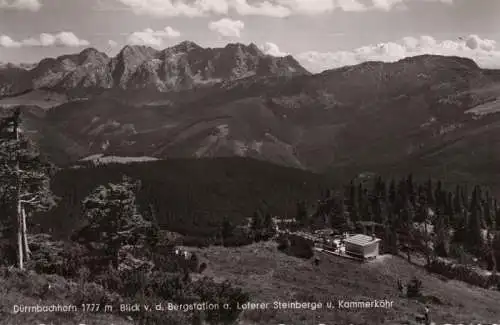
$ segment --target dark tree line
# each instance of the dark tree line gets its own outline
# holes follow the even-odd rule
[[[403,250],[408,251],[408,259],[411,259],[410,251],[419,251],[427,256],[429,262],[434,256],[449,257],[453,255],[470,254],[485,262],[489,269],[498,269],[497,261],[500,257],[500,206],[496,198],[492,197],[489,191],[479,186],[475,186],[470,190],[464,185],[457,185],[452,189],[445,188],[440,181],[430,179],[425,182],[416,182],[411,175],[400,179],[387,181],[379,177],[366,183],[353,181],[340,191],[327,190],[318,202],[315,213],[308,220],[309,225],[327,225],[346,231],[374,232],[383,239],[384,247],[386,251],[396,254]],[[303,215],[303,207],[299,206],[297,215]]]
[[[236,158],[219,159],[175,159],[163,161],[129,164],[114,164],[76,169],[64,169],[57,173],[52,180],[52,190],[62,198],[57,207],[47,213],[38,214],[35,218],[45,232],[53,231],[54,235],[66,237],[78,226],[84,222],[80,217],[80,202],[96,187],[103,184],[120,182],[122,176],[126,175],[141,182],[141,186],[137,193],[137,200],[140,208],[150,210],[155,214],[160,226],[188,237],[213,241],[214,237],[220,237],[220,228],[224,218],[229,218],[234,227],[242,225],[258,210],[262,210],[263,218],[267,214],[285,216],[294,214],[296,201],[304,199],[310,201],[318,197],[322,189],[331,185],[322,176],[296,169],[277,166],[265,162]]]

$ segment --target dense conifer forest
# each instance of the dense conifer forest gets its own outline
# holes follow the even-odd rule
[[[77,224],[86,221],[81,218],[81,202],[97,185],[119,182],[124,175],[141,182],[137,195],[139,207],[147,214],[153,213],[161,226],[168,230],[186,235],[201,237],[211,237],[216,235],[224,218],[228,218],[236,225],[245,224],[247,218],[259,209],[276,216],[294,216],[297,200],[305,200],[311,204],[317,200],[322,190],[332,185],[325,176],[291,168],[285,168],[265,162],[242,158],[217,158],[215,159],[179,159],[129,164],[116,164],[61,170],[53,177],[52,188],[55,194],[60,198],[59,205],[51,211],[37,215],[35,219],[47,233],[51,228],[54,235],[67,237]]]
[[[410,252],[419,252],[425,255],[429,261],[434,257],[451,257],[463,259],[468,254],[476,257],[491,271],[498,267],[496,262],[500,257],[500,207],[496,198],[492,197],[487,189],[477,186],[470,189],[462,185],[457,185],[453,188],[444,188],[441,181],[430,179],[423,183],[414,182],[412,174],[405,178],[388,180],[376,177],[366,182],[352,182],[339,191],[325,191],[324,195],[311,219],[300,221],[308,223],[314,227],[331,226],[342,231],[374,232],[383,239],[383,247],[386,252],[397,254],[402,247],[408,254],[408,259],[412,260]]]

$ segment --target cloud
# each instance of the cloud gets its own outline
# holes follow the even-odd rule
[[[118,46],[118,43],[116,41],[112,40],[108,40],[108,46],[112,48],[114,48]]]
[[[214,31],[225,37],[235,37],[239,38],[242,30],[244,29],[244,23],[239,20],[232,20],[228,18],[223,18],[217,21],[213,21],[209,23],[208,28],[212,31]]]
[[[370,0],[372,1],[372,8],[385,11],[389,11],[398,8],[406,8],[406,4],[409,3],[418,3],[418,1],[419,0]],[[454,0],[420,0],[419,1],[424,2],[432,2],[445,4],[450,5],[452,5]]]
[[[402,4],[407,1],[401,0],[372,0],[374,8],[386,11],[390,11],[391,10],[395,7]]]
[[[194,17],[203,16],[209,13],[220,14],[227,14],[228,10],[228,0],[197,0],[193,3],[189,3],[184,0],[179,1],[169,0],[116,0],[130,9],[135,13],[141,15],[148,15],[158,17],[164,17],[181,16]]]
[[[487,68],[500,68],[500,49],[497,49],[495,41],[481,38],[477,35],[471,35],[455,40],[447,40],[439,41],[430,36],[412,37],[407,37],[395,42],[389,42],[365,46],[350,51],[324,52],[309,51],[298,54],[296,58],[303,64],[305,68],[313,72],[319,72],[328,69],[336,68],[348,65],[353,65],[368,61],[375,61],[392,62],[397,61],[406,57],[427,54],[464,57],[472,59],[480,66]]]
[[[30,38],[19,41],[14,40],[8,36],[4,35],[0,35],[0,47],[12,48],[27,47],[48,47],[52,46],[65,47],[73,47],[88,46],[90,43],[86,40],[78,38],[75,34],[71,32],[66,32],[64,31],[56,34],[42,33],[36,38]]]
[[[369,10],[378,10],[389,11],[397,8],[404,7],[406,3],[437,2],[448,4],[452,4],[454,0],[113,0],[122,4],[124,7],[113,9],[118,10],[128,9],[139,15],[148,15],[158,17],[165,17],[180,16],[195,17],[206,16],[211,14],[220,15],[227,15],[232,11],[242,16],[253,15],[267,16],[281,18],[293,15],[314,15],[327,13],[336,10],[341,10],[351,12],[361,12]],[[110,10],[108,6],[101,5],[100,7]]]
[[[163,46],[165,41],[169,39],[178,38],[181,34],[180,32],[169,26],[166,26],[163,30],[155,31],[150,28],[144,30],[139,32],[135,32],[129,35],[127,39],[127,43],[134,45],[143,45],[155,47],[159,47]]]
[[[19,42],[15,41],[11,38],[8,36],[4,35],[0,35],[0,47],[13,48],[18,48],[22,46],[23,45]]]
[[[289,53],[282,52],[276,44],[271,42],[266,42],[261,46],[259,47],[263,53],[267,54],[268,55],[279,57],[287,56],[288,54]]]
[[[40,9],[42,5],[39,0],[0,0],[0,9],[9,9],[22,10],[26,10],[35,12],[39,10],[41,10]]]
[[[336,0],[338,8],[344,11],[351,12],[361,12],[369,10],[369,7],[364,4],[361,3],[357,0]],[[376,1],[378,0],[374,0],[372,1]]]
[[[265,1],[251,5],[245,0],[230,0],[229,3],[231,8],[233,8],[238,14],[243,16],[252,15],[268,16],[273,17],[281,18],[289,16],[292,14],[292,10],[282,5],[276,3],[272,3],[269,1]]]

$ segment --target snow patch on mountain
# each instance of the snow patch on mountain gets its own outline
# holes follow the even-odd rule
[[[464,112],[467,114],[472,114],[476,115],[481,116],[492,114],[500,112],[500,98],[497,98],[496,100],[474,107]]]
[[[435,117],[431,117],[429,120],[419,126],[422,128],[426,128],[434,124],[437,120]]]
[[[227,137],[229,136],[230,132],[229,126],[226,124],[221,124],[214,129],[215,133],[208,136],[202,143],[201,147],[196,151],[194,155],[199,158],[207,155],[211,151],[213,151],[227,142]]]
[[[105,156],[102,154],[96,154],[87,157],[80,160],[82,162],[92,162],[97,165],[101,165],[105,164],[116,163],[126,164],[131,163],[141,162],[156,161],[160,159],[146,156],[134,157],[110,156]]]

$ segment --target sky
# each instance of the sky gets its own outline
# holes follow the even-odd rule
[[[78,52],[87,47],[93,47],[114,56],[125,44],[148,45],[161,50],[187,39],[205,47],[221,47],[229,43],[255,43],[266,53],[277,56],[292,55],[305,67],[313,72],[374,60],[390,62],[406,57],[425,53],[469,57],[485,68],[500,68],[500,0],[0,0],[0,62],[27,63],[37,62],[43,58]]]

